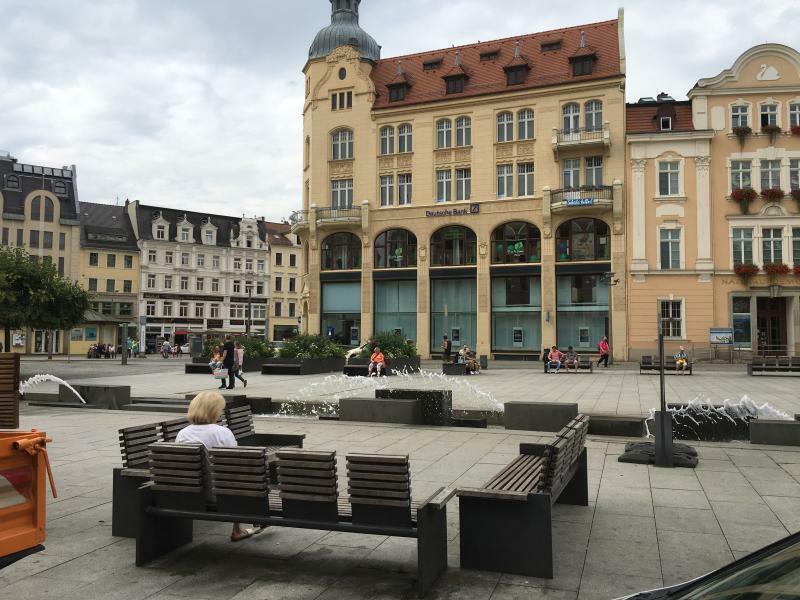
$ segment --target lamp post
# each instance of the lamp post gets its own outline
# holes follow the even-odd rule
[[[672,317],[663,317],[659,315],[657,322],[659,326],[658,335],[660,391],[660,410],[655,411],[655,466],[669,468],[674,467],[673,437],[673,426],[672,414],[667,411],[665,385],[664,326],[669,327],[680,320]]]
[[[609,287],[609,297],[608,304],[609,308],[608,315],[608,330],[609,345],[612,350],[613,355],[614,342],[613,333],[613,304],[612,302],[613,294],[611,289],[620,283],[620,279],[615,277],[615,272],[605,272],[601,278],[601,282]]]
[[[126,322],[120,323],[119,326],[121,330],[121,336],[120,334],[121,343],[118,345],[121,346],[121,365],[127,365],[127,347],[128,329],[129,325],[127,321]]]

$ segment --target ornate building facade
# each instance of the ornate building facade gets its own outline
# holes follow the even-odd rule
[[[624,104],[625,63],[622,17],[610,21],[382,60],[378,44],[359,27],[359,1],[333,0],[331,24],[316,35],[305,69],[303,209],[293,216],[293,231],[301,236],[306,267],[302,313],[304,328],[353,346],[379,332],[395,331],[415,340],[424,357],[438,352],[443,334],[486,355],[531,358],[553,343],[592,353],[603,336],[610,336],[618,359],[626,356],[626,259]]]

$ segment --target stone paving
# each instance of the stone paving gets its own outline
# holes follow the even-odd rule
[[[409,380],[397,377],[385,378],[385,386],[453,388],[455,409],[495,410],[499,406],[476,392],[474,388],[492,395],[500,404],[511,401],[577,402],[581,411],[588,414],[614,414],[628,416],[644,416],[659,403],[659,377],[654,374],[641,375],[631,365],[615,366],[608,370],[600,369],[593,373],[545,375],[540,363],[506,363],[485,371],[479,376],[449,378],[444,381],[435,375],[433,380],[416,376]],[[208,375],[184,375],[184,361],[151,357],[126,369],[104,361],[74,361],[70,364],[60,363],[23,362],[23,373],[28,376],[36,372],[48,372],[76,383],[89,383],[113,385],[131,385],[133,397],[183,397],[187,394],[215,388],[218,384]],[[748,377],[742,365],[702,365],[691,376],[668,375],[666,379],[667,402],[686,402],[699,397],[718,402],[728,399],[737,400],[746,395],[761,405],[766,402],[792,415],[800,412],[796,377]],[[374,395],[359,379],[326,375],[298,376],[264,376],[259,373],[247,373],[247,394],[285,400],[307,388],[315,400],[333,400],[337,396]],[[56,392],[56,384],[42,384],[34,392]],[[432,372],[439,364],[427,360],[424,366]],[[237,381],[237,389],[241,390],[241,383]]]
[[[60,496],[49,503],[46,550],[0,572],[2,597],[75,599],[162,600],[210,599],[216,600],[393,599],[414,597],[415,540],[276,528],[237,545],[228,542],[229,524],[197,523],[194,543],[144,568],[134,567],[134,541],[111,537],[111,469],[120,463],[116,428],[157,421],[164,415],[130,412],[76,411],[25,407],[21,425],[43,429],[55,439],[49,448]],[[624,440],[590,436],[588,443],[590,502],[589,507],[555,506],[555,577],[551,580],[460,570],[457,498],[448,505],[449,569],[428,598],[603,600],[692,578],[800,529],[800,450],[742,444],[696,444],[701,460],[697,470],[665,470],[617,462]],[[548,435],[499,429],[473,430],[327,422],[296,419],[257,419],[257,431],[306,433],[308,449],[410,454],[415,496],[425,496],[440,486],[479,485],[516,455],[519,442],[548,440]]]

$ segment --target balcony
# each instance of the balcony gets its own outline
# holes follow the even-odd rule
[[[348,208],[313,208],[307,211],[295,211],[291,216],[289,220],[292,234],[308,228],[312,218],[315,222],[315,225],[319,228],[323,228],[338,227],[344,225],[360,225],[362,220],[360,207],[352,207]]]
[[[554,129],[552,139],[553,152],[557,152],[560,149],[590,147],[610,147],[611,143],[609,126],[606,122],[601,128]]]
[[[561,212],[576,211],[580,209],[590,209],[611,210],[613,207],[613,186],[583,186],[576,189],[565,189],[553,190],[550,195],[552,212]]]

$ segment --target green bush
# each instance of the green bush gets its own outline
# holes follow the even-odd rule
[[[334,342],[323,336],[299,335],[286,341],[279,351],[279,358],[309,359],[326,358],[345,358],[345,352],[343,348]]]
[[[413,341],[407,340],[404,336],[393,333],[385,332],[374,335],[360,354],[360,358],[369,358],[373,351],[374,347],[380,347],[383,353],[386,358],[412,358],[418,356],[418,351]]]
[[[223,343],[221,339],[217,338],[212,338],[204,341],[202,355],[204,357],[211,357],[213,350],[216,345],[221,347]]]
[[[248,338],[243,336],[234,338],[234,341],[241,342],[244,352],[245,358],[270,358],[274,356],[275,352],[273,348],[260,337],[252,337]],[[215,346],[224,346],[224,340],[219,338],[213,338],[204,342],[202,356],[206,357],[210,357]]]

